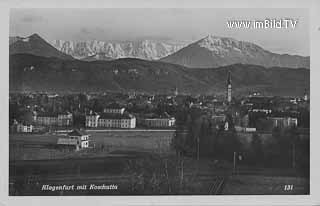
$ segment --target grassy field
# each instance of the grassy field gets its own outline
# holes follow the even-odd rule
[[[149,131],[145,132],[137,131],[110,132],[109,132],[87,132],[91,135],[91,139],[96,145],[97,148],[102,146],[107,147],[111,150],[130,150],[147,151],[151,151],[159,153],[168,152],[171,150],[170,146],[171,142],[174,132],[166,131],[155,131],[157,132]]]
[[[90,141],[90,145],[95,145],[94,149],[83,150],[78,152],[72,152],[65,150],[61,150],[50,148],[48,148],[48,145],[55,145],[59,137],[63,137],[64,134],[57,135],[45,134],[40,135],[36,134],[10,134],[9,138],[10,148],[10,160],[22,160],[45,159],[55,159],[62,158],[79,157],[83,156],[90,157],[90,156],[97,157],[105,156],[111,152],[118,151],[135,151],[144,152],[167,153],[173,152],[170,145],[174,132],[172,131],[120,131],[114,132],[110,131],[106,132],[98,132],[90,131],[88,132],[91,136]]]

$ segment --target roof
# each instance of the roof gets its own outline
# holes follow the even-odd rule
[[[152,120],[156,121],[161,120],[175,120],[175,118],[173,117],[165,117],[161,118],[162,117],[158,118],[145,118],[144,120],[152,121]]]
[[[75,139],[63,138],[59,138],[57,142],[57,144],[66,145],[77,145],[77,140]]]
[[[23,122],[25,123],[17,123],[20,125],[29,127],[34,125],[30,124],[32,123],[27,123]]]
[[[40,113],[42,114],[38,114],[37,117],[58,117],[58,114],[48,113]]]
[[[89,134],[85,132],[87,131],[82,130],[78,130],[76,129],[71,132],[67,134],[69,135],[67,136],[82,136],[87,135]]]
[[[71,113],[67,111],[68,112],[64,112],[57,114],[60,115],[72,115],[72,113]]]
[[[37,117],[58,117],[58,115],[66,115],[73,114],[69,112],[55,113],[43,112],[45,113],[41,113],[37,114]]]
[[[134,116],[130,114],[126,113],[122,114],[104,113],[102,113],[99,118],[100,119],[130,119],[134,118]]]

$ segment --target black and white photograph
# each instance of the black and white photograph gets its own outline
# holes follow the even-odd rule
[[[308,8],[203,8],[9,8],[9,76],[8,175],[8,196],[182,196],[195,195],[203,196],[262,195],[310,195],[310,88],[310,14]]]

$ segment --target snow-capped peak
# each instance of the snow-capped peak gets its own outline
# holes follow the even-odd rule
[[[212,35],[208,35],[208,36],[200,40],[198,43],[199,46],[207,49],[215,54],[220,55],[222,55],[226,53],[235,52],[243,53],[250,56],[253,55],[254,52],[259,51],[264,52],[264,50],[260,47],[254,44],[247,42],[243,41],[239,41],[233,38],[221,37]]]
[[[84,58],[96,54],[100,52],[105,53],[106,57],[109,57],[114,59],[119,58],[123,58],[128,57],[145,59],[150,60],[156,60],[173,53],[185,46],[185,44],[181,43],[171,43],[151,40],[145,39],[147,40],[118,42],[108,41],[88,40],[90,41],[71,41],[57,40],[51,41],[52,45],[59,50],[76,58]]]

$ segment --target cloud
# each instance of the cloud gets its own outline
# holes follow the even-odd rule
[[[26,23],[30,23],[39,22],[45,21],[45,19],[43,17],[34,15],[30,14],[32,15],[26,15],[22,17],[21,21]]]

